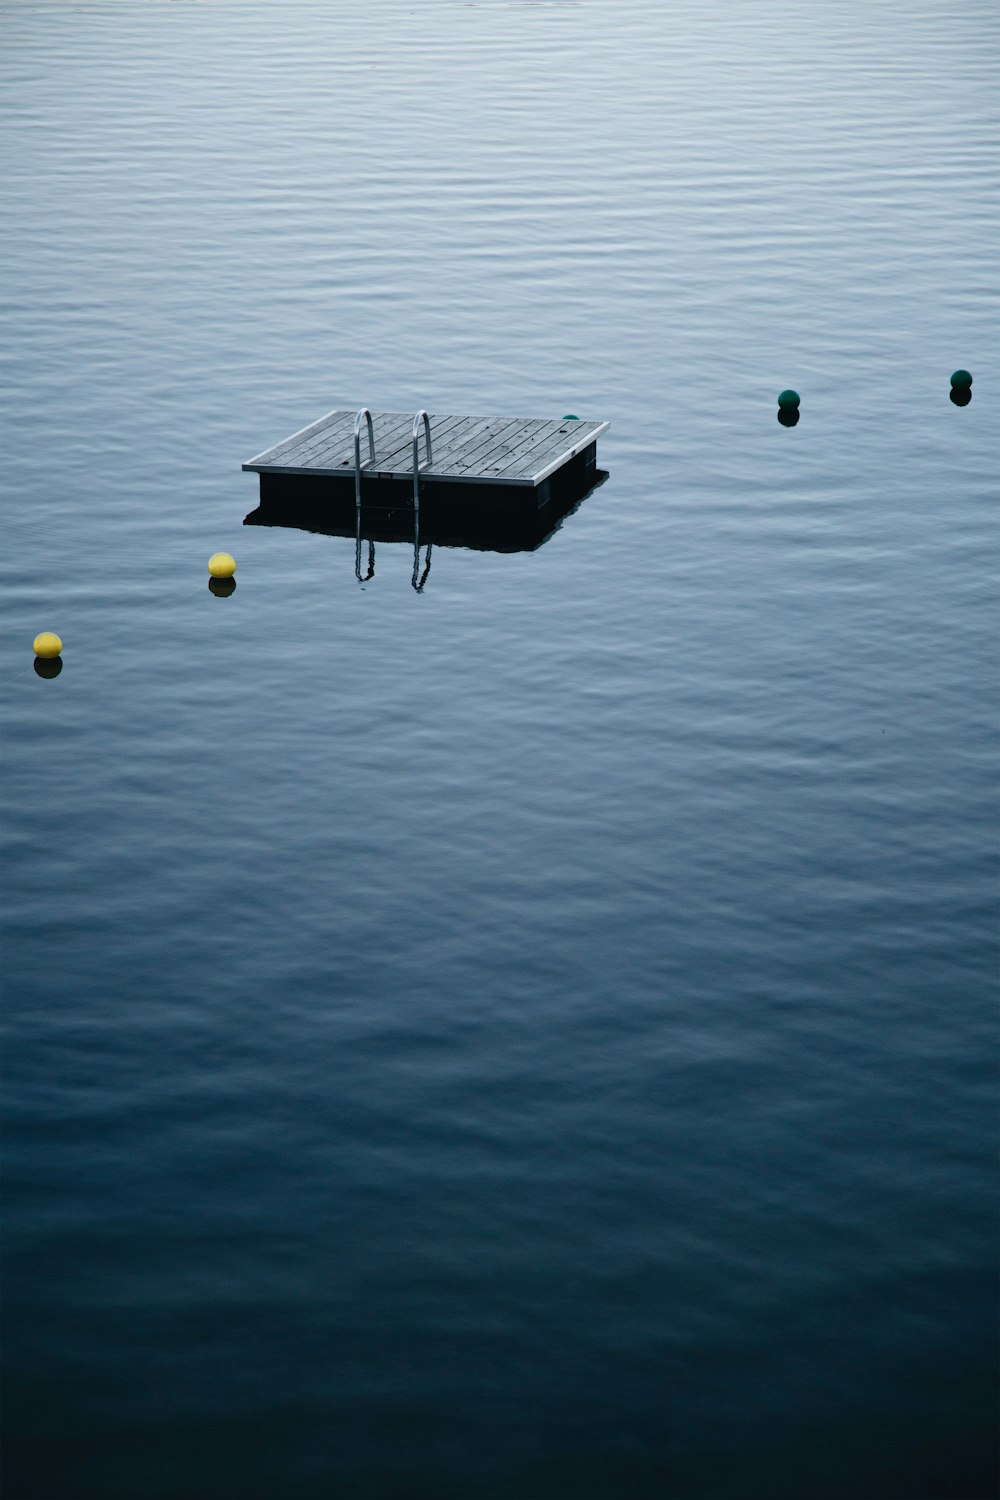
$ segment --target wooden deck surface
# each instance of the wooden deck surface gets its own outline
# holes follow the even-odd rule
[[[604,421],[430,415],[432,462],[426,465],[423,424],[420,431],[419,464],[421,480],[498,485],[536,486],[589,446],[611,425]],[[282,475],[353,475],[355,411],[336,410],[242,464],[243,470]],[[362,424],[361,443],[362,470],[367,474],[395,478],[412,477],[412,413],[373,413],[375,459],[370,462],[367,429]]]

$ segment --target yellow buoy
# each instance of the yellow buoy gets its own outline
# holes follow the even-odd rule
[[[59,636],[51,632],[42,632],[34,638],[33,649],[36,656],[45,659],[51,659],[59,656],[62,650],[62,642]]]
[[[236,570],[236,562],[230,554],[224,552],[220,552],[212,555],[208,562],[208,573],[215,578],[230,578]]]

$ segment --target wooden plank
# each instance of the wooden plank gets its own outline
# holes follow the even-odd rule
[[[381,414],[376,422],[373,415],[375,459],[370,459],[366,424],[362,424],[360,450],[362,469],[371,472],[389,468],[388,457],[399,449],[409,431],[412,419],[403,414]],[[319,467],[343,467],[345,463],[353,473],[354,461],[353,421],[346,450],[342,444],[326,446],[322,445],[316,450],[295,459],[295,467],[310,470]]]
[[[248,469],[259,463],[270,463],[281,452],[296,441],[318,431],[334,419],[344,414],[340,409],[336,409],[278,443],[260,453],[242,465],[242,469]]]
[[[462,466],[459,471],[466,478],[472,473],[481,474],[489,468],[500,464],[505,455],[513,452],[529,439],[535,431],[543,425],[542,422],[520,419],[495,434],[495,440],[477,446],[475,453],[470,456],[470,462]]]
[[[464,477],[483,468],[494,450],[504,453],[542,429],[558,429],[558,424],[551,419],[437,418],[431,416],[433,462],[431,468],[421,470],[428,478],[449,476]],[[379,455],[375,466],[383,471],[392,470],[395,466],[401,475],[410,475],[412,471],[412,442],[411,438],[392,454]],[[445,422],[454,424],[446,429]],[[353,452],[350,462],[353,466]]]
[[[294,467],[311,468],[324,455],[339,462],[342,454],[353,468],[355,413],[348,413],[348,422],[329,433],[324,432],[306,440],[304,445],[282,456],[282,462]],[[373,428],[377,461],[380,449],[395,449],[397,434],[406,420],[404,414],[373,414]],[[369,449],[366,423],[362,423],[360,451],[363,465],[367,462]]]
[[[306,440],[304,444],[281,456],[282,466],[309,472],[315,468],[354,467],[354,423],[356,414],[348,413],[346,422]],[[373,425],[375,440],[376,465],[385,455],[386,450],[393,451],[398,445],[406,418],[403,414],[373,414]],[[369,452],[367,425],[363,423],[360,435],[361,439],[360,451],[363,468],[373,466],[368,456]]]
[[[451,473],[453,462],[490,439],[490,430],[504,419],[451,416],[436,417],[431,415],[431,442],[433,458],[431,468],[425,467],[422,427],[419,448],[422,475],[432,478],[444,473]],[[412,416],[404,417],[406,437],[394,450],[378,456],[376,464],[370,467],[381,472],[393,472],[400,477],[412,476]],[[353,468],[353,448],[350,463]]]
[[[499,470],[499,475],[511,475],[538,480],[541,476],[541,469],[547,469],[554,459],[557,467],[594,440],[593,428],[596,424],[576,422],[569,428],[557,428],[554,434],[539,434],[536,441],[512,456],[509,462]]]
[[[498,485],[536,486],[592,443],[611,425],[607,422],[446,415],[430,414],[433,463],[420,456],[421,476],[430,480]],[[248,461],[242,468],[274,473],[341,476],[354,470],[353,429],[356,413],[338,408]],[[372,413],[375,441],[375,460],[368,460],[367,424],[361,428],[361,452],[363,473],[411,477],[413,413]]]
[[[294,445],[271,457],[270,462],[280,461],[284,465],[295,466],[306,456],[325,448],[344,445],[352,441],[354,413],[344,412],[339,421],[330,424],[320,431],[297,439]]]
[[[463,477],[479,473],[499,454],[505,451],[524,434],[525,419],[516,419],[506,423],[501,423],[494,426],[461,453],[450,457],[447,466],[448,473]]]
[[[249,461],[249,464],[272,463],[282,458],[302,444],[307,443],[325,430],[334,429],[346,419],[347,414],[342,411],[333,411],[316,423],[310,424],[305,428],[269,448]]]
[[[564,424],[547,422],[536,424],[531,432],[526,433],[524,439],[484,471],[492,477],[523,475],[524,461],[534,452],[549,448],[556,442],[570,446],[572,441],[567,432],[562,431]]]
[[[436,451],[430,474],[464,476],[481,468],[482,455],[494,448],[508,432],[516,430],[520,425],[520,419],[510,419],[505,422],[499,419],[483,419],[471,428],[462,431],[457,440],[450,441],[439,455]]]
[[[590,441],[590,431],[594,423],[576,422],[570,425],[558,424],[547,433],[539,433],[535,441],[521,450],[519,454],[512,456],[511,471],[526,473],[532,472],[540,453],[570,455],[576,449]]]
[[[380,466],[382,472],[392,471],[401,477],[412,476],[412,432],[413,414],[405,418],[408,424],[406,442],[400,446],[387,456],[388,462]],[[431,446],[436,465],[436,449],[439,437],[447,436],[470,419],[459,416],[445,416],[437,418],[429,413],[431,428]],[[418,448],[418,461],[422,475],[430,473],[424,466],[425,462],[424,429],[421,421]],[[350,463],[353,467],[353,452]]]
[[[409,474],[412,469],[412,414],[396,413],[372,413],[375,436],[375,461],[370,460],[366,424],[362,425],[360,451],[363,471]],[[354,469],[353,425],[356,414],[348,413],[349,420],[342,431],[338,428],[330,437],[324,433],[308,441],[304,447],[282,456],[282,466],[307,472]],[[468,419],[455,416],[439,419],[438,432]],[[432,451],[434,440],[434,424],[432,418]]]
[[[281,468],[302,469],[353,467],[353,413],[342,412],[340,421],[331,421],[320,429],[315,423],[307,432],[265,451],[258,461],[280,462]],[[477,419],[457,416],[435,417],[431,416],[432,451],[436,450],[432,472],[440,468],[450,472],[453,462],[488,444],[491,437],[501,431],[506,433],[524,424],[517,419]],[[376,457],[373,465],[367,456],[367,432],[363,426],[361,450],[363,467],[410,474],[412,470],[412,417],[408,414],[387,414],[372,414],[376,437]]]
[[[529,480],[534,484],[540,483],[543,478],[568,462],[575,454],[588,445],[582,437],[578,445],[568,448],[559,444],[541,444],[514,462],[508,474]]]
[[[570,449],[554,457],[540,469],[536,469],[532,479],[533,484],[537,486],[587,448],[596,444],[597,438],[611,426],[609,422],[597,423],[579,424],[588,428],[573,445]]]
[[[341,417],[339,422],[332,421],[321,427],[315,424],[270,450],[252,463],[265,462],[272,465],[280,461],[281,467],[309,469],[315,467],[321,455],[337,456],[335,462],[339,465],[341,453],[345,455],[343,462],[353,468],[353,432],[356,412],[344,411],[330,415]],[[376,461],[385,456],[379,449],[389,447],[392,452],[397,448],[397,429],[411,419],[400,413],[372,413],[376,455]],[[368,448],[367,424],[362,423],[361,450],[363,467],[367,462]]]

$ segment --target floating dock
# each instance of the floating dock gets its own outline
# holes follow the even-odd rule
[[[351,485],[357,502],[397,506],[409,488],[414,504],[451,486],[450,500],[466,493],[481,498],[529,499],[540,507],[548,502],[552,487],[591,485],[596,469],[596,440],[610,427],[609,421],[460,416],[422,412],[415,414],[358,412],[336,409],[242,464],[242,469],[261,475],[261,498],[275,498],[292,485],[300,496],[303,484],[313,487],[317,481],[333,482],[338,492]]]
[[[299,495],[287,494],[274,500],[263,497],[258,507],[244,518],[244,525],[297,529],[331,537],[383,543],[404,543],[502,553],[533,552],[546,543],[591,492],[605,481],[608,471],[593,469],[589,485],[581,491],[562,486],[546,506],[526,506],[425,503],[418,530],[412,502],[391,507],[364,504],[360,518],[353,500],[333,504],[318,486]]]

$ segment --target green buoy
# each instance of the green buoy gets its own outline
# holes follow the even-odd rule
[[[779,409],[784,410],[793,410],[798,408],[800,404],[800,396],[794,389],[786,389],[779,393],[777,400]]]
[[[952,388],[962,390],[967,390],[972,387],[973,379],[971,373],[963,369],[959,369],[952,373],[950,380]]]
[[[577,421],[581,419],[578,416],[574,414],[565,414],[562,419],[566,421]]]

